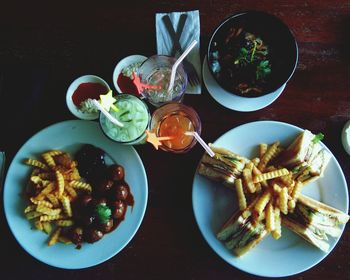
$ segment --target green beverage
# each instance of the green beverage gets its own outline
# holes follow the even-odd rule
[[[150,114],[148,108],[145,103],[138,98],[132,95],[126,94],[121,94],[116,96],[117,101],[113,104],[118,108],[118,111],[111,110],[108,112],[125,126],[121,127],[116,125],[106,118],[104,114],[100,114],[100,124],[103,132],[111,139],[119,143],[126,144],[140,144],[144,141],[146,136],[145,131],[148,127],[150,119]]]

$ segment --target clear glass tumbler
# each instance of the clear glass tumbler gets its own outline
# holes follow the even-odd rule
[[[108,112],[125,126],[120,127],[112,123],[104,114],[100,113],[100,117],[99,119],[101,128],[103,132],[107,137],[116,142],[122,144],[127,144],[132,145],[137,144],[141,144],[145,143],[146,135],[145,130],[148,129],[150,121],[150,113],[148,108],[146,104],[136,96],[128,94],[120,94],[115,97],[117,101],[113,104],[119,109],[116,111],[111,110]]]
[[[170,102],[181,102],[184,94],[187,87],[187,75],[184,69],[182,64],[179,65],[176,72],[174,85],[172,89],[168,91],[172,67],[176,60],[176,58],[168,56],[160,55],[154,55],[144,61],[138,70],[138,74],[140,78],[142,84],[146,85],[141,93],[145,97],[148,102],[157,107]]]
[[[195,145],[197,141],[192,133],[197,132],[200,136],[201,132],[201,122],[198,115],[194,109],[181,103],[168,103],[156,109],[152,115],[150,127],[151,131],[155,133],[159,137],[169,137],[169,140],[163,140],[160,148],[165,151],[176,153],[184,153],[190,150]]]

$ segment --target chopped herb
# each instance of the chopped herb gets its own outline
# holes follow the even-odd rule
[[[261,63],[257,66],[256,75],[256,79],[259,80],[263,79],[271,73],[271,69],[268,60],[264,60],[260,62]]]
[[[268,44],[255,34],[246,31],[241,27],[236,28],[230,28],[224,37],[222,42],[213,43],[213,50],[208,56],[211,69],[217,79],[230,91],[237,93],[244,96],[258,96],[265,91],[268,90],[269,84],[268,78],[271,76],[272,70],[271,55]],[[220,55],[217,54],[219,50]]]
[[[316,144],[319,142],[323,140],[324,136],[322,133],[318,133],[317,136],[316,134],[312,140],[313,143]]]
[[[244,64],[242,65],[249,63],[249,51],[244,47],[243,46],[240,50],[239,54],[237,58],[234,62],[234,64]]]
[[[98,219],[100,222],[100,223],[104,224],[108,222],[112,213],[110,208],[108,206],[100,204],[98,204],[95,209],[95,211],[97,215]]]

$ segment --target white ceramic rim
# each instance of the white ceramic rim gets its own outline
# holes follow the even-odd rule
[[[250,112],[259,110],[264,108],[273,103],[281,94],[286,86],[286,84],[283,85],[278,89],[274,92],[258,97],[248,98],[235,95],[223,89],[215,80],[211,74],[208,68],[207,57],[204,58],[203,65],[203,80],[206,87],[209,93],[213,98],[216,101],[221,105],[229,109],[242,112]]]
[[[69,87],[66,94],[66,103],[68,108],[73,115],[80,119],[85,120],[94,120],[98,118],[99,116],[99,112],[95,113],[82,113],[73,102],[72,97],[73,94],[80,84],[88,82],[99,83],[105,86],[108,90],[109,92],[110,88],[107,82],[100,77],[95,75],[84,75],[74,80]]]
[[[119,75],[123,69],[133,63],[146,61],[145,60],[148,58],[146,56],[135,54],[136,55],[131,55],[124,58],[118,62],[114,69],[112,78],[113,80],[114,87],[115,87],[118,93],[123,93],[119,87],[117,83],[117,82]]]

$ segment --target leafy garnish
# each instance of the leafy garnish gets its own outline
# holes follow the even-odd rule
[[[238,56],[234,62],[234,64],[244,64],[242,65],[249,63],[249,51],[244,47],[243,47],[239,50],[239,54]]]
[[[264,60],[260,62],[261,63],[257,66],[256,75],[256,79],[259,80],[264,78],[270,74],[271,72],[271,68],[269,62],[269,60]]]
[[[271,65],[267,57],[269,53],[268,48],[260,38],[255,36],[256,35],[249,33],[245,33],[245,40],[244,47],[242,47],[238,50],[238,54],[234,60],[234,64],[240,67],[250,67],[255,69],[255,78],[257,81],[265,79],[271,72]]]
[[[323,140],[324,136],[324,134],[320,133],[317,134],[317,136],[316,134],[312,140],[313,143],[316,144],[322,140]]]
[[[106,224],[108,222],[112,213],[110,208],[107,206],[102,204],[98,204],[95,209],[95,211],[97,215],[98,219],[101,222],[99,223]]]
[[[231,156],[226,155],[222,155],[222,157],[230,161],[232,161],[230,162],[237,164],[235,163],[240,163],[240,161],[238,159],[234,158]]]

